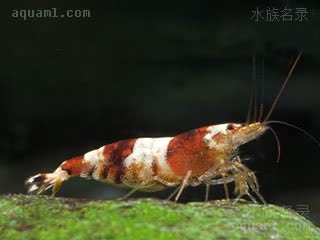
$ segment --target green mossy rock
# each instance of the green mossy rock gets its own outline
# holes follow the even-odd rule
[[[320,239],[320,229],[304,218],[296,213],[273,205],[238,204],[234,206],[220,202],[194,203],[182,204],[154,199],[139,199],[124,201],[90,201],[78,199],[50,198],[46,196],[6,195],[0,197],[0,240],[15,239],[41,239],[45,240],[56,239],[161,239],[167,240],[172,239],[210,239],[229,240],[238,239],[244,240],[275,239],[299,240],[308,239],[313,240]]]

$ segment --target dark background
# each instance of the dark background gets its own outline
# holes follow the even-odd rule
[[[320,53],[319,49],[320,9],[316,2],[290,1],[264,1],[241,3],[218,4],[214,1],[162,1],[157,3],[149,1],[108,1],[103,4],[98,1],[63,3],[29,1],[25,3],[7,3],[1,10],[0,130],[0,193],[25,193],[24,182],[26,178],[39,172],[51,172],[63,161],[109,143],[126,138],[172,136],[185,131],[203,126],[228,122],[244,122],[248,109],[253,65],[252,56],[257,55],[258,85],[262,83],[262,72],[264,68],[264,108],[269,109],[298,52],[303,49],[303,55],[271,118],[292,123],[308,131],[316,137],[320,138],[320,116],[319,75]],[[241,156],[250,157],[245,163],[257,174],[261,187],[261,192],[268,202],[295,209],[303,207],[309,218],[316,223],[320,224],[319,158],[320,150],[314,142],[292,128],[275,124],[274,128],[280,138],[282,150],[280,163],[276,164],[277,150],[273,136],[269,133],[241,148]],[[107,199],[123,196],[127,190],[115,188],[92,180],[72,179],[64,184],[58,196]],[[301,22],[271,22],[251,20],[253,9],[275,7],[282,9],[287,8],[306,7],[308,20]],[[68,9],[90,9],[92,18],[36,18],[25,20],[11,17],[13,9],[44,9],[53,7],[63,12]],[[189,188],[182,197],[181,201],[203,201],[205,187]],[[211,199],[223,198],[222,188],[213,188]],[[134,196],[166,197],[170,192],[138,194]]]

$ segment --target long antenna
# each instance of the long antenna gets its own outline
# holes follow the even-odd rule
[[[261,62],[262,60],[261,66],[262,64],[262,68],[261,72],[262,71],[261,75],[262,75],[260,90],[260,95],[261,93],[260,100],[260,104],[259,115],[258,122],[261,122],[263,114],[263,110],[264,94],[264,57],[262,54],[262,58]]]
[[[254,96],[253,94],[254,101],[253,108],[254,106],[253,121],[254,122],[256,122],[257,116],[257,79],[256,62],[256,51],[253,59],[253,73],[254,89]]]
[[[280,124],[288,126],[293,128],[299,131],[308,137],[315,143],[316,143],[319,148],[320,148],[320,144],[319,140],[316,139],[312,134],[301,128],[292,124],[286,122],[280,121],[268,121],[264,123],[267,124],[271,124],[275,123],[276,124]]]
[[[264,120],[265,123],[270,117],[274,109],[274,108],[278,101],[282,93],[294,70],[302,54],[302,51],[300,51],[297,57],[288,74],[287,77],[279,91],[279,92],[276,97],[269,111]]]
[[[274,130],[271,126],[268,126],[275,138],[277,145],[278,154],[277,157],[277,161],[275,162],[279,163],[280,159],[281,152],[281,148],[280,141],[278,136]]]
[[[252,59],[253,66],[251,80],[250,97],[248,111],[246,119],[246,124],[247,126],[250,122],[251,115],[253,102],[253,98],[255,86],[255,76],[254,78],[255,74],[255,52],[254,55]]]

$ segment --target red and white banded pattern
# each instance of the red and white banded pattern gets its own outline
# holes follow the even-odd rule
[[[219,159],[223,158],[225,154],[226,148],[231,148],[225,142],[228,124],[221,124],[192,130],[173,137],[153,138],[142,138],[125,140],[106,145],[98,149],[88,152],[82,156],[65,161],[61,166],[61,170],[66,171],[71,176],[93,177],[94,179],[115,184],[121,184],[142,189],[148,190],[162,186],[167,183],[171,185],[178,185],[188,170],[192,169],[194,175],[200,175],[207,170],[219,163]]]
[[[188,171],[192,170],[192,177],[197,177],[202,175],[210,169],[217,167],[221,162],[230,157],[232,151],[231,136],[234,130],[240,128],[241,124],[232,124],[232,129],[229,124],[221,124],[196,129],[180,134],[174,137],[129,139],[106,145],[82,155],[63,162],[55,172],[44,174],[39,174],[28,180],[27,184],[34,185],[31,190],[34,191],[42,184],[50,178],[50,186],[54,185],[54,180],[50,176],[63,181],[73,176],[79,176],[109,183],[123,185],[146,191],[155,191],[168,186],[174,186],[179,185]]]

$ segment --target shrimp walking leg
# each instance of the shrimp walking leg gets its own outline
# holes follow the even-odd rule
[[[183,190],[188,184],[189,179],[191,176],[192,172],[190,169],[185,176],[180,187],[179,191],[176,196],[175,201],[179,201],[178,200]]]
[[[128,192],[125,196],[121,198],[121,200],[125,200],[126,199],[136,192],[137,191],[139,190],[136,188],[134,188]]]
[[[174,191],[168,196],[166,200],[168,201],[179,191],[179,187],[176,187]]]

